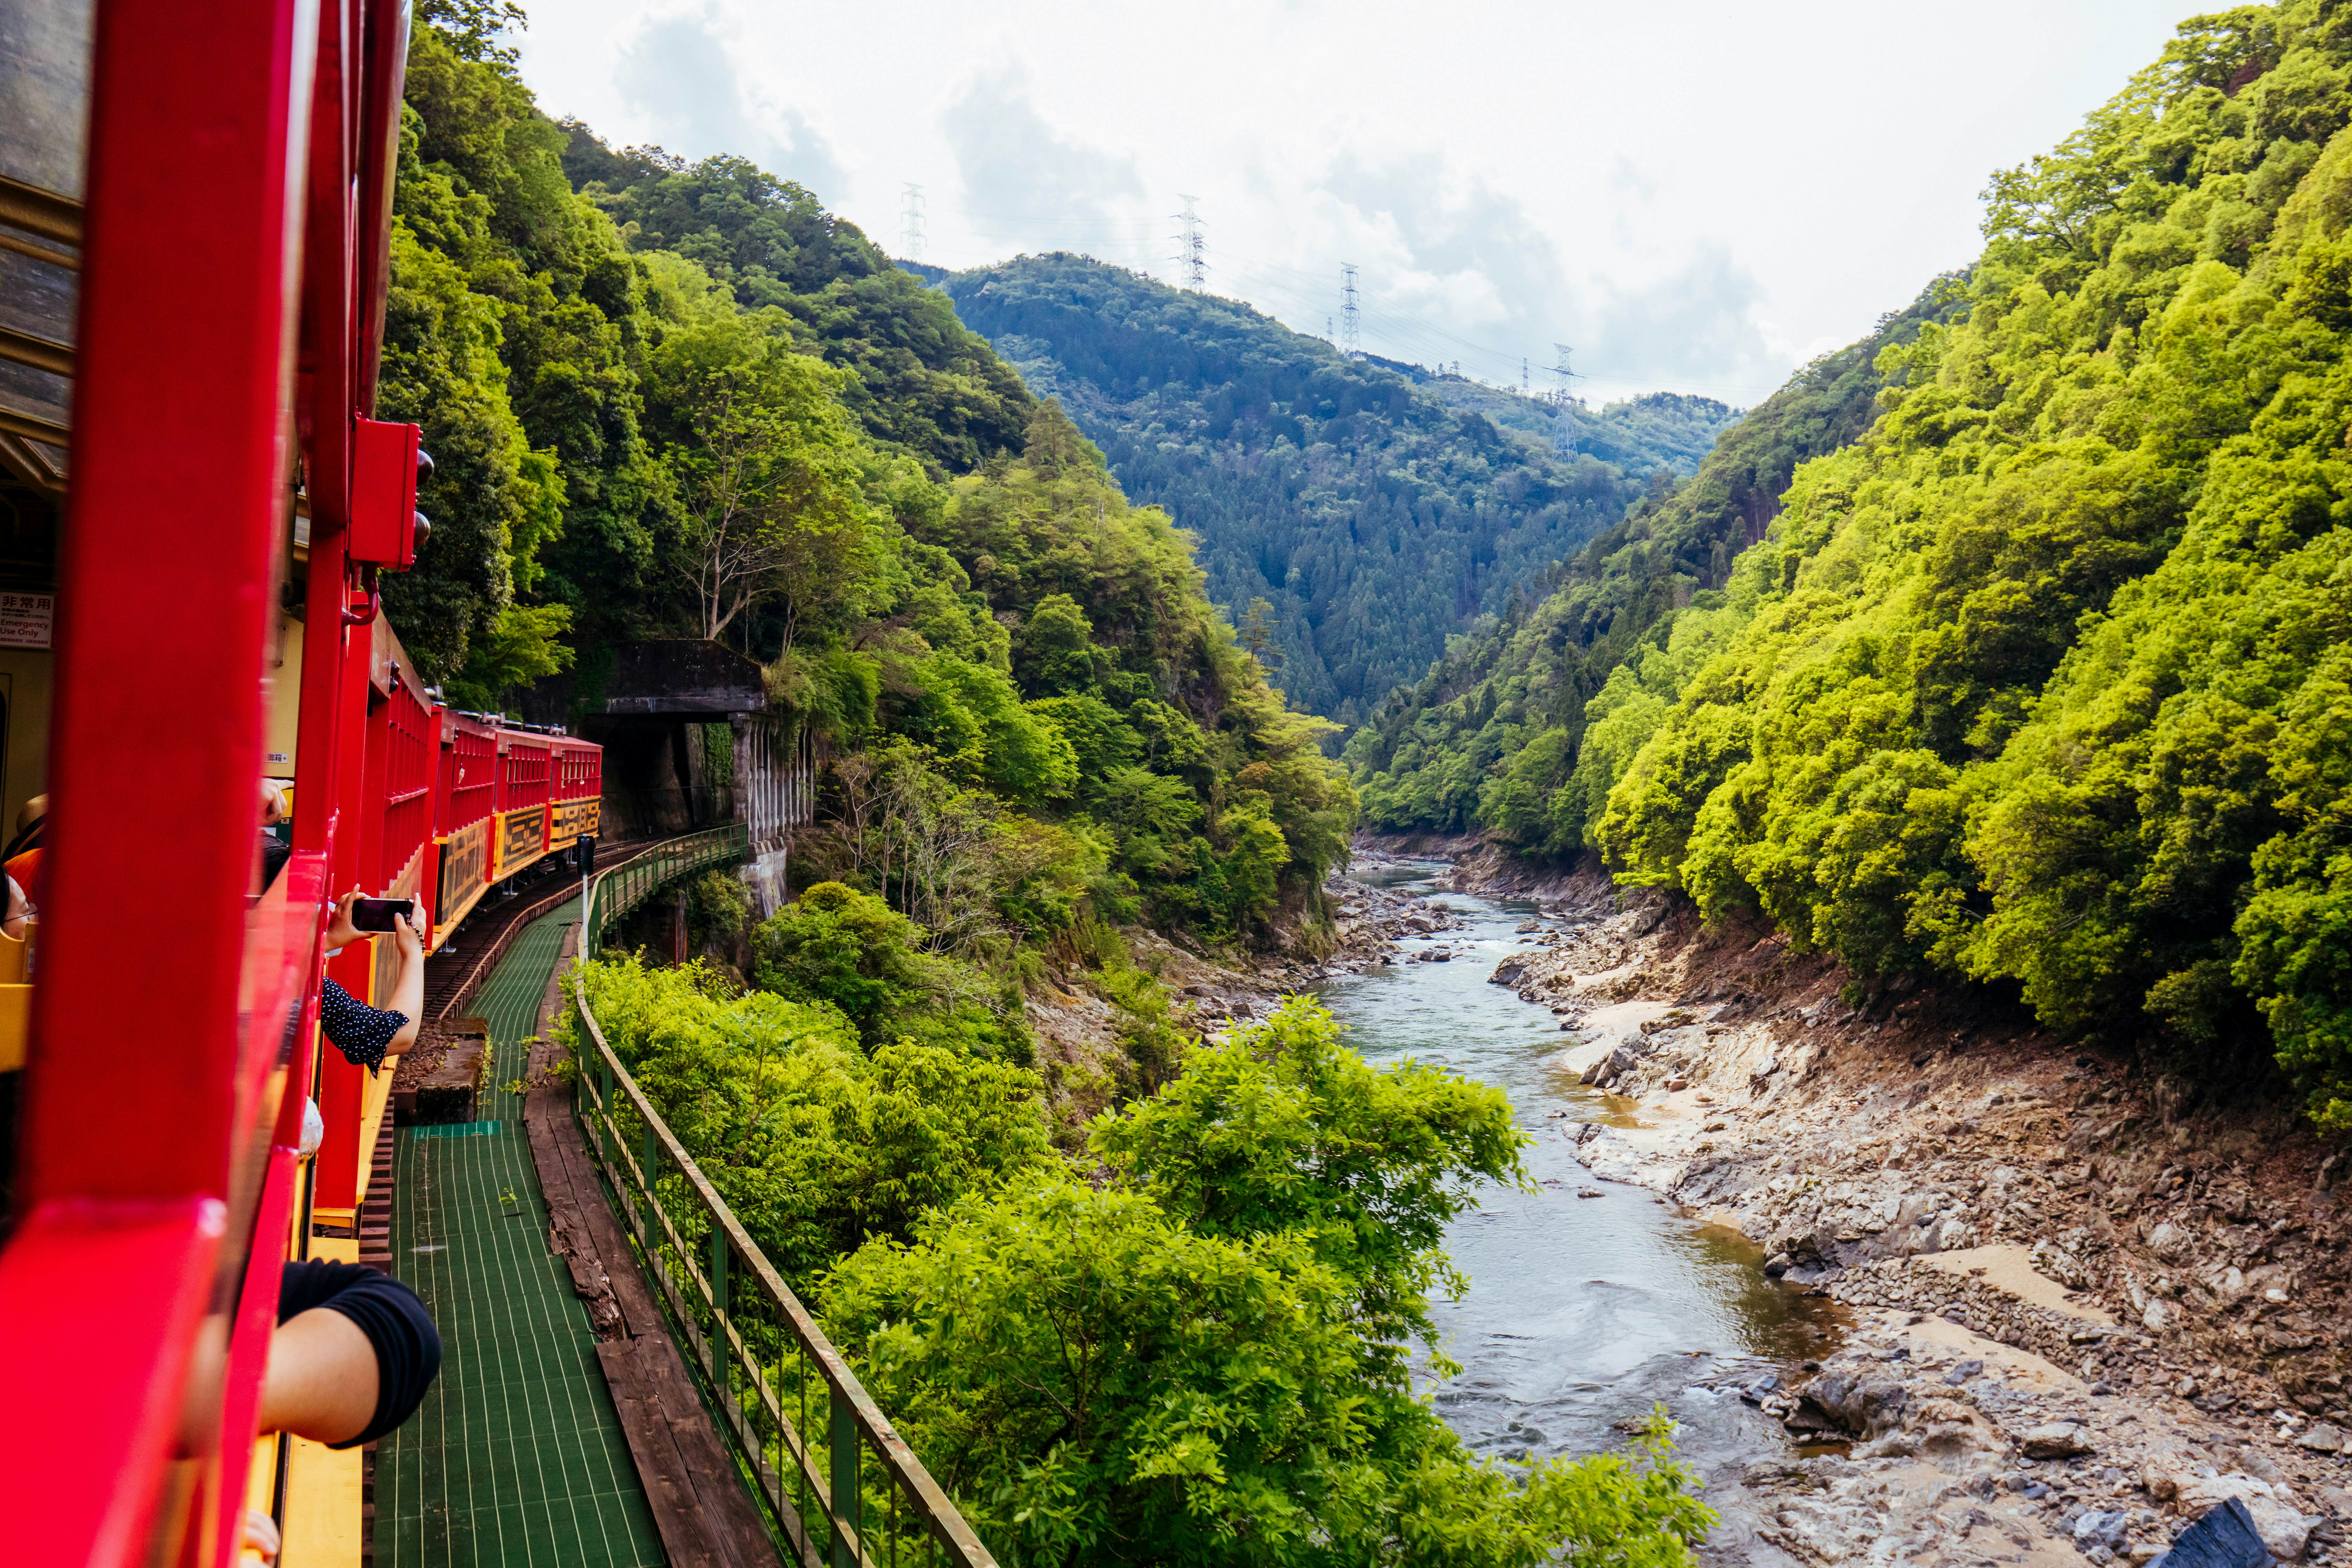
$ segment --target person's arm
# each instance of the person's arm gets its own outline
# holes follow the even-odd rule
[[[299,1312],[278,1327],[270,1345],[259,1413],[259,1431],[286,1431],[329,1445],[346,1443],[366,1430],[377,1409],[380,1377],[376,1350],[362,1329],[348,1316],[324,1307]]]
[[[320,1020],[325,1034],[353,1064],[376,1070],[385,1058],[410,1051],[420,1035],[423,1004],[423,953],[420,935],[405,918],[395,916],[395,929],[389,934],[398,948],[398,965],[385,1007],[373,1007],[359,1002],[330,977],[322,982]],[[356,889],[340,900],[326,935],[331,946],[343,945],[365,936],[350,924],[351,905],[357,895]]]
[[[404,1016],[405,1021],[386,1046],[386,1056],[402,1055],[413,1047],[419,1036],[423,1004],[424,962],[421,937],[405,917],[395,914],[392,938],[399,951],[399,967],[390,997],[390,1010]]]
[[[24,939],[26,922],[29,912],[29,903],[22,889],[14,877],[6,877],[5,920],[0,918],[0,931],[12,940]]]
[[[442,1352],[438,1331],[414,1289],[371,1267],[317,1259],[285,1263],[281,1269],[276,1329],[264,1379],[259,1412],[261,1430],[287,1430],[341,1448],[384,1436],[412,1415],[439,1371]]]

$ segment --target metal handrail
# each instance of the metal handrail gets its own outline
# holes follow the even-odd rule
[[[584,984],[573,986],[573,1000],[594,1059],[575,1075],[575,1111],[709,1402],[777,1526],[804,1568],[896,1568],[901,1560],[957,1568],[996,1568],[993,1557],[880,1409],[617,1058],[592,1011]],[[592,880],[583,914],[583,954],[593,955],[603,926],[680,874],[749,851],[746,831],[739,825],[675,839]],[[869,1511],[865,1503],[878,1489],[883,1507]]]
[[[593,956],[599,951],[605,925],[634,909],[666,883],[705,867],[742,859],[749,855],[749,825],[733,823],[665,840],[635,854],[631,859],[598,873],[590,881],[583,896],[582,953]]]

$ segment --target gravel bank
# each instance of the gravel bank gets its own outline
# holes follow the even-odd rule
[[[1562,1062],[1607,1091],[1608,1116],[1559,1127],[1595,1177],[1641,1185],[1764,1245],[1785,1289],[1827,1294],[1854,1315],[1845,1347],[1783,1384],[1769,1378],[1738,1394],[1780,1418],[1812,1457],[1759,1460],[1744,1478],[1757,1507],[1717,1552],[1732,1560],[1820,1563],[2147,1562],[2206,1507],[2242,1497],[2281,1561],[2352,1560],[2352,1400],[2348,1400],[2346,1166],[2276,1105],[2192,1106],[2188,1087],[2122,1058],[2076,1052],[1972,997],[1916,988],[1848,1005],[1843,973],[1760,929],[1702,931],[1689,910],[1643,895],[1628,903],[1601,880],[1496,887],[1492,866],[1472,865],[1462,884],[1546,899],[1546,913],[1492,979],[1560,1018]]]

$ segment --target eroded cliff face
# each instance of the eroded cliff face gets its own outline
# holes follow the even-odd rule
[[[1853,1313],[1845,1347],[1789,1380],[1736,1391],[1827,1451],[1755,1464],[1746,1479],[1755,1504],[1717,1546],[1729,1556],[1811,1562],[2148,1560],[2189,1520],[2230,1496],[2243,1499],[2272,1552],[2285,1561],[2328,1561],[2352,1515],[2352,1323],[2345,1158],[2309,1135],[2287,1105],[2193,1103],[2188,1088],[2122,1056],[2077,1050],[1975,994],[1909,987],[1856,1009],[1840,999],[1846,974],[1759,927],[1703,930],[1689,908],[1645,893],[1624,899],[1597,875],[1546,879],[1472,855],[1456,870],[1461,886],[1542,898],[1546,912],[1493,978],[1561,1019],[1563,1061],[1606,1092],[1607,1115],[1559,1124],[1595,1177],[1643,1185],[1764,1245],[1785,1288],[1828,1295]]]

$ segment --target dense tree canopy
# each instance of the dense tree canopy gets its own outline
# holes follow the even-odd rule
[[[1535,584],[1551,591],[1530,609],[1522,602],[1481,620],[1415,685],[1396,689],[1350,740],[1347,756],[1374,826],[1456,833],[1477,828],[1525,851],[1572,855],[1590,841],[1589,824],[1622,766],[1679,689],[1680,668],[1661,657],[1678,618],[1716,608],[1736,556],[1763,536],[1799,464],[1851,442],[1869,427],[1882,380],[1874,362],[1882,346],[1909,340],[1924,321],[1950,307],[1947,284],[1883,322],[1870,339],[1817,360],[1721,437],[1692,478],[1671,487],[1660,481],[1569,562]]]
[[[1781,497],[1785,509],[1727,570],[1683,549],[1684,571],[1633,578],[1681,602],[1576,701],[1583,728],[1530,725],[1544,665],[1528,638],[1573,639],[1574,584],[1481,664],[1457,660],[1357,742],[1357,775],[1377,820],[1482,822],[1517,842],[1555,850],[1594,842],[1622,879],[1685,889],[1710,916],[1751,908],[1870,978],[1924,966],[2012,986],[2052,1025],[2146,1040],[2177,1062],[2221,1078],[2284,1068],[2323,1126],[2352,1129],[2352,471],[2343,453],[2352,417],[2352,19],[2314,0],[2203,16],[2055,151],[1993,178],[1980,261],[1865,347],[1878,387],[1867,432],[1832,416]]]
[[[575,185],[614,221],[631,249],[682,254],[728,288],[745,310],[774,308],[790,319],[785,330],[797,349],[852,373],[843,399],[883,446],[917,454],[940,472],[967,472],[992,453],[1019,449],[1034,401],[1019,377],[961,322],[950,302],[897,267],[855,226],[824,209],[815,195],[726,153],[691,163],[654,148],[610,149],[581,122],[565,121],[562,166]]]
[[[1135,1563],[1461,1564],[1681,1563],[1710,1521],[1654,1433],[1638,1455],[1538,1463],[1523,1479],[1471,1458],[1428,1403],[1415,1395],[1402,1339],[1431,1340],[1424,1289],[1446,1270],[1435,1239],[1476,1182],[1525,1180],[1510,1110],[1499,1091],[1410,1064],[1376,1070],[1347,1050],[1320,1007],[1299,999],[1223,1047],[1194,1050],[1161,1093],[1097,1121],[1093,1136],[1112,1176],[1101,1185],[1054,1172],[958,1199],[919,1223],[913,1245],[880,1238],[845,1261],[825,1282],[825,1320],[881,1394],[909,1414],[901,1426],[1001,1556],[1021,1562]]]

